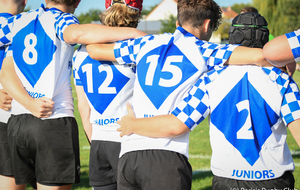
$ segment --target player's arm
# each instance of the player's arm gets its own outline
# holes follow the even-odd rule
[[[117,129],[121,132],[120,136],[129,135],[133,133],[140,135],[157,138],[164,137],[175,137],[182,134],[186,133],[191,130],[180,120],[172,114],[168,115],[164,115],[156,116],[148,118],[136,118],[134,113],[129,103],[126,104],[128,112],[128,115],[125,116],[120,119],[117,123],[121,125],[121,127]]]
[[[11,105],[12,100],[13,100],[7,93],[4,89],[0,89],[0,108],[6,111],[9,111],[10,110],[12,106]]]
[[[270,41],[263,47],[263,54],[266,59],[275,66],[281,67],[290,63],[295,63],[294,57],[290,46],[286,36],[285,35],[281,35]]]
[[[41,118],[45,118],[49,117],[52,113],[53,106],[54,102],[51,99],[44,97],[36,99],[32,98],[27,92],[23,86],[22,82],[21,82],[16,73],[14,67],[13,58],[11,57],[6,57],[3,61],[2,67],[0,75],[0,81],[3,86],[3,87],[8,94],[14,99],[22,105],[28,110],[35,116]]]
[[[113,42],[126,39],[133,38],[141,37],[146,35],[147,34],[143,32],[134,28],[128,27],[111,27],[98,24],[70,24],[65,30],[63,36],[65,42],[69,44],[85,44],[104,43]]]
[[[253,64],[259,66],[265,67],[272,66],[265,58],[263,55],[263,50],[260,48],[252,48],[241,46],[237,47],[236,47],[228,59],[226,64],[233,65],[243,65],[248,64],[246,65]]]
[[[97,60],[115,61],[116,61],[116,59],[114,53],[114,43],[110,44],[92,44],[86,45],[86,48],[89,55],[92,59]]]
[[[291,132],[291,133],[296,141],[299,147],[300,147],[300,119],[296,120],[288,124],[288,127]]]
[[[77,95],[78,103],[78,109],[80,113],[81,118],[84,130],[89,142],[90,143],[91,143],[92,129],[92,125],[90,121],[90,114],[91,110],[89,106],[88,102],[86,98],[84,90],[82,86],[78,86],[76,85],[75,87]]]

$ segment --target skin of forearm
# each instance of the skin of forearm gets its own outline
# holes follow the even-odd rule
[[[300,147],[300,119],[299,119],[297,120],[296,120],[292,122],[288,125],[288,127],[291,132],[291,133],[293,136],[299,147]]]
[[[264,57],[263,54],[263,50],[260,48],[252,48],[240,46],[233,51],[230,57],[227,62],[227,64],[232,65],[250,65],[248,64],[254,65],[261,66],[265,67],[272,66]]]
[[[130,126],[133,133],[138,134],[143,136],[147,136],[156,138],[169,137],[175,137],[185,133],[189,131],[189,128],[182,122],[177,118],[173,115],[171,114],[169,115],[165,115],[157,116],[149,118],[140,118],[132,119],[131,125]]]
[[[126,27],[110,27],[98,24],[82,24],[80,25],[76,24],[72,24],[65,29],[64,34],[64,39],[66,43],[71,44],[84,44],[105,43],[114,42],[116,41],[139,37],[144,35],[146,34],[134,28]]]
[[[89,55],[92,59],[97,60],[114,61],[116,61],[114,53],[114,44],[89,44],[91,45],[86,45],[86,48]]]
[[[20,102],[24,107],[28,107],[27,105],[33,98],[29,96],[27,92],[24,88],[22,83],[15,72],[13,62],[12,57],[7,57],[9,58],[4,59],[2,67],[2,71],[0,75],[0,81],[3,87],[9,95],[13,97],[16,101]]]
[[[82,86],[75,86],[76,94],[77,94],[78,104],[78,108],[81,118],[84,130],[87,138],[89,142],[91,142],[92,130],[92,125],[90,121],[91,108],[90,108],[86,97],[85,94],[84,90]]]
[[[281,35],[283,36],[279,36],[272,40],[267,43],[263,48],[263,54],[266,59],[273,65],[277,67],[281,67],[293,62],[295,63],[294,57],[287,39],[285,35]]]

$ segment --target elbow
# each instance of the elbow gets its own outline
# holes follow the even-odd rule
[[[80,45],[80,37],[82,36],[82,32],[80,30],[76,29],[77,25],[75,24],[71,24],[73,25],[68,26],[65,30],[63,34],[63,40],[68,44],[74,44],[79,43]]]
[[[177,119],[176,118],[175,123],[174,121],[171,125],[171,128],[168,133],[169,133],[168,136],[171,137],[176,137],[184,134],[188,132],[189,130],[189,129],[181,120]]]
[[[97,54],[97,50],[96,52],[95,48],[91,47],[94,46],[92,44],[90,45],[87,44],[86,47],[86,49],[90,57],[95,60],[98,60]]]

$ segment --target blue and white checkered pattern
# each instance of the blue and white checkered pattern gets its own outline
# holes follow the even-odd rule
[[[73,15],[69,13],[63,13],[59,15],[58,14],[56,18],[57,22],[55,23],[55,27],[57,34],[60,39],[64,41],[63,34],[64,31],[69,25],[74,24],[79,24],[79,22],[77,18]]]
[[[230,55],[237,45],[219,45],[204,41],[199,39],[181,27],[178,27],[174,33],[167,33],[159,35],[151,35],[136,39],[123,41],[116,44],[114,49],[115,57],[120,64],[130,64],[133,62],[137,64],[136,75],[132,105],[137,118],[146,117],[151,117],[156,115],[169,114],[182,99],[189,90],[192,85],[198,80],[200,76],[215,65],[222,65],[226,62]],[[120,155],[130,151],[148,149],[164,149],[174,151],[182,154],[188,156],[188,135],[183,136],[178,139],[166,138],[157,140],[135,135],[130,135],[126,141],[126,143],[122,143],[122,149]],[[197,107],[190,107],[194,110],[189,117],[191,117],[190,121],[192,124],[199,111],[204,105]],[[191,102],[199,100],[192,98]]]
[[[37,98],[46,96],[46,97],[55,99],[55,113],[49,117],[49,119],[64,116],[69,117],[73,117],[73,104],[72,95],[69,87],[70,83],[68,77],[71,73],[72,66],[71,61],[75,49],[71,46],[67,46],[63,39],[59,40],[58,39],[63,36],[64,29],[71,24],[77,24],[79,20],[71,14],[62,12],[62,11],[55,8],[46,9],[43,3],[38,9],[23,13],[15,16],[3,22],[0,22],[0,39],[4,39],[0,45],[11,43],[12,51],[9,51],[6,56],[13,56],[17,75],[18,75],[24,87],[32,97]],[[12,114],[29,113],[29,111],[17,102],[15,102],[11,111]]]
[[[79,22],[77,18],[73,15],[69,13],[64,13],[54,8],[47,10],[46,9],[42,3],[41,8],[36,10],[32,10],[28,12],[27,13],[28,14],[35,12],[38,12],[51,11],[56,17],[57,22],[55,24],[55,28],[58,36],[62,41],[63,39],[63,33],[66,27],[72,24],[79,24]],[[23,14],[20,14],[5,20],[0,23],[0,47],[4,46],[5,45],[10,45],[12,40],[12,29],[15,21],[23,17],[26,13],[22,13]]]
[[[300,29],[299,29],[295,31],[290,33],[287,33],[286,36],[290,45],[291,49],[293,53],[294,57],[296,63],[300,61]]]
[[[11,29],[13,25],[13,21],[15,17],[10,17],[10,18],[3,20],[0,25],[0,47],[2,47],[6,45],[10,45],[12,38]]]
[[[231,46],[218,44],[214,44],[209,42],[200,41],[198,42],[199,48],[205,60],[208,64],[208,68],[209,70],[213,69],[215,65],[219,65],[223,64],[228,60],[230,56],[233,51],[238,45],[233,45]]]
[[[152,37],[154,36],[146,36],[141,38],[135,39],[131,39],[127,41],[121,41],[115,44],[114,49],[115,58],[119,64],[130,64],[135,63],[137,55],[142,47],[146,44],[146,42],[154,38]]]
[[[189,93],[179,104],[177,108],[171,113],[176,116],[183,122],[192,130],[208,116],[209,112],[211,112],[210,108],[210,104],[209,93],[206,88],[209,84],[215,80],[226,67],[222,68],[217,66],[213,70],[209,72],[204,74],[196,83],[191,89]],[[298,87],[294,80],[286,74],[282,73],[280,69],[273,67],[269,68],[262,68],[272,81],[277,85],[278,91],[283,97],[281,112],[281,116],[283,120],[286,125],[295,120],[300,118],[300,96]]]
[[[192,88],[186,96],[172,113],[192,130],[210,114],[210,140],[213,152],[211,162],[212,172],[216,175],[222,177],[240,180],[249,180],[247,181],[274,179],[279,177],[286,171],[290,171],[294,170],[294,166],[292,157],[286,144],[286,125],[295,120],[300,119],[300,99],[299,90],[296,83],[288,75],[277,68],[262,68],[254,66],[229,66],[225,68],[221,68],[216,66],[214,70],[203,75]],[[255,171],[254,175],[250,175],[251,171]],[[262,170],[265,176],[262,178]]]
[[[1,109],[0,110],[0,122],[4,123],[8,123],[7,122],[11,114],[10,113],[10,112],[5,111]],[[6,49],[9,49],[5,46],[1,47],[0,48],[0,71],[2,67],[3,58],[4,59],[5,57]],[[8,20],[8,18],[12,17],[14,15],[7,13],[0,13],[0,23],[5,22],[9,21]],[[0,39],[0,44],[3,44],[3,41],[7,42],[9,40],[5,39]],[[0,89],[2,89],[2,85],[0,82]],[[0,26],[1,28],[1,23]]]
[[[197,81],[188,94],[189,95],[182,100],[178,105],[172,113],[174,115],[180,119],[182,121],[192,130],[198,125],[207,117],[210,112],[209,97],[208,92],[206,88],[206,86],[216,79],[220,74],[226,67],[222,67],[216,66],[215,69],[207,73],[203,74],[201,78]]]
[[[199,48],[199,50],[208,66],[209,71],[216,65],[220,65],[225,63],[229,58],[234,49],[240,45],[216,44],[205,41],[199,40],[195,40],[195,42]],[[115,58],[119,64],[131,64],[136,61],[137,54],[139,53],[141,48],[145,45],[146,42],[153,40],[156,36],[149,35],[138,39],[131,39],[127,41],[122,41],[115,44],[114,50]],[[178,27],[175,33],[173,38],[170,38],[170,41],[180,37],[180,36],[184,36],[197,39],[182,28]]]

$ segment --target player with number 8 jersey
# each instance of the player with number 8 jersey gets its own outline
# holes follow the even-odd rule
[[[74,108],[70,80],[72,68],[72,56],[74,52],[74,45],[78,43],[83,44],[115,41],[121,39],[144,35],[144,33],[132,28],[117,29],[95,24],[88,24],[80,25],[77,18],[73,14],[81,0],[46,0],[46,7],[42,4],[39,9],[29,11],[10,18],[0,24],[0,46],[10,45],[8,53],[3,63],[2,72],[0,78],[5,90],[14,98],[12,115],[8,122],[8,130],[9,142],[12,155],[14,172],[17,184],[25,184],[36,177],[38,188],[57,189],[62,187],[70,190],[73,183],[78,183],[80,171],[78,128],[77,123],[73,114]],[[101,34],[103,27],[111,31],[109,35]],[[121,37],[115,38],[115,33],[125,34]]]
[[[7,22],[2,24],[3,27],[12,27],[11,33],[9,35],[13,36],[13,40],[22,42],[24,43],[11,43],[12,41],[9,36],[5,36],[0,40],[0,44],[11,44],[9,51],[7,56],[13,56],[15,65],[16,72],[22,82],[23,86],[31,97],[36,98],[46,97],[51,98],[55,102],[54,106],[53,113],[49,118],[69,117],[69,116],[73,117],[73,100],[70,88],[70,75],[72,67],[72,57],[74,47],[64,42],[62,37],[64,29],[69,25],[74,24],[79,24],[77,18],[71,14],[64,13],[55,8],[47,9],[42,5],[39,9],[13,17],[7,20]],[[20,104],[15,101],[13,103],[12,114],[31,113]],[[50,22],[54,24],[54,27],[48,26]],[[40,15],[38,20],[36,19],[37,15]],[[27,19],[22,19],[26,15]],[[7,31],[3,28],[2,31]],[[4,40],[5,37],[7,41]]]

